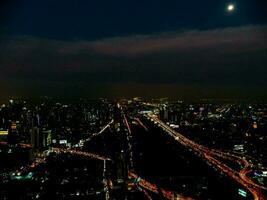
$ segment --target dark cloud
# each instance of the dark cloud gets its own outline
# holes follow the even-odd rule
[[[159,52],[164,54],[164,51],[191,52],[210,49],[214,50],[218,50],[224,53],[241,53],[245,51],[249,52],[266,49],[267,34],[267,27],[263,26],[245,26],[247,27],[231,28],[219,29],[207,31],[187,31],[180,33],[171,33],[148,36],[137,36],[126,38],[117,38],[96,42],[92,45],[95,51],[106,54],[115,55],[139,56],[141,55],[150,54]]]
[[[159,85],[165,84],[205,85],[209,87],[216,85],[224,86],[235,85],[244,87],[251,86],[267,86],[267,81],[265,77],[267,73],[267,26],[245,26],[244,27],[228,28],[202,31],[194,30],[179,32],[172,32],[149,35],[110,38],[94,41],[63,41],[30,37],[10,38],[1,41],[0,60],[1,79],[10,82],[14,89],[17,85],[33,85],[28,88],[35,89],[34,85],[47,85],[52,89],[53,84],[58,85],[62,88],[67,88],[76,83],[81,88],[90,85],[113,84],[119,85],[130,84]]]

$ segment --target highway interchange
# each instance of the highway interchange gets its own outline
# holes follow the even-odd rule
[[[166,124],[159,119],[156,115],[151,113],[145,115],[146,118],[152,121],[161,128],[176,141],[184,146],[189,149],[195,152],[204,159],[211,165],[227,175],[239,183],[245,188],[253,194],[254,200],[263,200],[267,198],[264,193],[267,191],[267,188],[261,185],[254,183],[247,175],[251,170],[251,164],[247,161],[245,156],[241,157],[240,155],[236,155],[232,153],[226,152],[208,148],[198,144],[182,135],[171,128]],[[243,165],[243,169],[239,171],[234,170],[225,164],[221,161],[217,159],[218,157],[232,161]]]

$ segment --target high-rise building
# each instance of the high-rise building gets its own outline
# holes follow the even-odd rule
[[[33,127],[31,130],[31,143],[33,151],[38,151],[43,150],[49,146],[52,142],[51,134],[51,130],[47,130],[45,129],[39,130],[41,129],[37,127]]]
[[[8,132],[8,136],[7,137],[8,143],[12,145],[12,144],[16,144],[18,141],[18,137],[17,126],[15,122],[12,122],[10,125]]]
[[[33,151],[38,151],[38,150],[40,147],[40,131],[38,127],[33,127],[31,130],[31,143]]]
[[[168,110],[166,108],[164,111],[164,120],[168,120],[169,116]]]

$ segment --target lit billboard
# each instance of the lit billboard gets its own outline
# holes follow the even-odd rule
[[[247,192],[241,189],[238,189],[238,193],[240,196],[247,197]]]
[[[8,135],[8,131],[0,131],[0,136],[3,135],[3,136]]]

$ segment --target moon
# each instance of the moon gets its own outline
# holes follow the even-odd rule
[[[227,7],[227,11],[229,12],[233,12],[235,9],[235,5],[233,4],[229,4]]]

